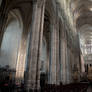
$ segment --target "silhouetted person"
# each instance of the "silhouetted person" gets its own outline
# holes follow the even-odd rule
[[[46,80],[45,76],[46,77],[45,73],[41,73],[40,78],[40,80],[41,92],[44,92],[45,84],[45,78]]]

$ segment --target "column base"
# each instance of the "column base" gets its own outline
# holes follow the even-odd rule
[[[39,91],[40,89],[40,85],[39,80],[37,85],[35,82],[36,81],[28,80],[27,80],[25,84],[25,88],[27,91],[28,92],[41,92]]]
[[[29,89],[27,90],[25,91],[27,92],[40,92],[40,89]]]

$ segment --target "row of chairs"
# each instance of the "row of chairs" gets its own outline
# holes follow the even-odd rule
[[[73,84],[61,85],[63,84],[59,85],[51,85],[49,84],[45,85],[44,92],[86,92],[88,87],[88,83],[71,83]]]

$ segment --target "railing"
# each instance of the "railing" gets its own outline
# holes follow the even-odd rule
[[[73,84],[61,85],[60,86],[54,85],[46,85],[44,91],[42,92],[87,92],[88,84],[90,83],[71,83]]]

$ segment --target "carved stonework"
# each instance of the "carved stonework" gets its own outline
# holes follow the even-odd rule
[[[37,0],[37,4],[38,8],[42,7],[45,3],[46,0]]]

